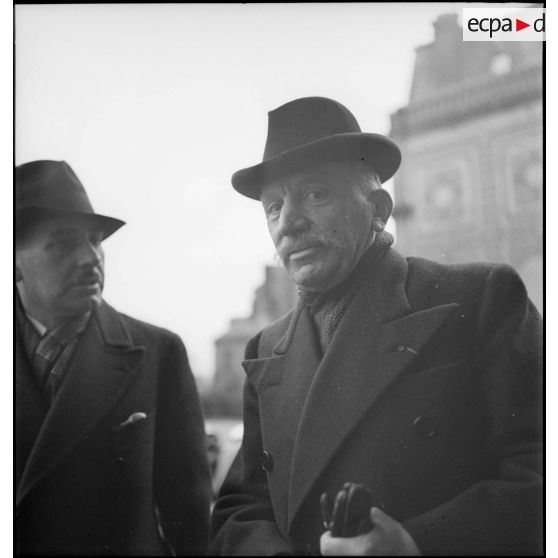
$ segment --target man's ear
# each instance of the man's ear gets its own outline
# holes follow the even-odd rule
[[[374,207],[373,220],[378,230],[383,230],[393,210],[393,202],[391,197],[387,191],[381,188],[371,191],[369,198]]]

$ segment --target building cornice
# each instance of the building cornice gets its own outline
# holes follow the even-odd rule
[[[390,136],[396,139],[403,139],[418,132],[442,127],[480,115],[492,112],[496,112],[532,100],[542,99],[542,69],[539,65],[516,70],[509,74],[497,77],[491,76],[454,88],[450,88],[436,96],[400,109],[391,116],[391,127]]]

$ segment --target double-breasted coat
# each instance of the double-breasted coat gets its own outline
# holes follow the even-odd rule
[[[323,358],[308,310],[302,304],[248,342],[245,361],[244,434],[242,445],[222,489],[214,511],[212,553],[227,555],[319,554],[319,538],[323,530],[319,501],[321,492],[336,493],[345,481],[363,483],[375,494],[376,504],[408,530],[423,554],[466,555],[538,554],[542,552],[541,436],[541,321],[518,276],[508,265],[477,264],[447,266],[416,258],[404,258],[390,248],[350,303]]]
[[[88,321],[65,373],[65,378],[50,408],[37,383],[18,330],[15,347],[15,432],[16,438],[15,483],[16,487],[15,548],[17,554],[133,555],[202,554],[208,549],[210,487],[204,429],[197,391],[182,342],[175,334],[120,314],[103,302]],[[146,418],[124,424],[135,413],[144,413]]]

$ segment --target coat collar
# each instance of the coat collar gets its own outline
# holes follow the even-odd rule
[[[388,248],[384,254],[378,261],[378,265],[372,269],[369,280],[365,288],[361,290],[359,294],[366,293],[365,301],[368,321],[372,317],[380,323],[392,320],[411,312],[412,310],[406,294],[405,285],[408,265],[406,260],[395,250]],[[300,316],[305,307],[300,297],[292,313],[285,332],[273,348],[273,354],[284,354],[288,352],[293,341]]]
[[[26,464],[17,493],[16,500],[18,504],[34,486],[43,479],[65,459],[79,442],[84,440],[102,418],[114,405],[129,385],[137,372],[144,355],[144,347],[134,346],[129,330],[119,314],[103,301],[92,317],[82,335],[66,371],[65,378],[46,416]]]
[[[97,310],[95,317],[101,334],[105,344],[117,348],[128,348],[132,347],[133,343],[132,337],[126,324],[118,313],[104,301]]]
[[[323,471],[339,449],[343,441],[356,427],[365,414],[416,356],[427,341],[456,308],[457,304],[444,305],[417,312],[413,311],[406,294],[407,261],[395,251],[389,248],[378,266],[371,271],[370,281],[356,293],[349,305],[325,354],[318,366],[307,393],[294,442],[292,467],[290,474],[288,512],[288,528],[290,529],[304,500]],[[285,333],[274,348],[273,355],[285,354],[285,358],[260,359],[274,362],[270,368],[278,381],[291,375],[290,367],[296,366],[295,359],[289,356],[309,333],[303,330],[305,321],[300,319],[303,310],[298,304]]]
[[[37,434],[40,430],[48,409],[47,403],[38,383],[26,350],[22,325],[18,320],[15,326],[15,341],[14,346],[15,372],[14,376],[15,388],[15,470],[15,487],[19,486],[21,477],[30,451],[36,439]]]

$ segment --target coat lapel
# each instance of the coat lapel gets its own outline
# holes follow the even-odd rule
[[[270,357],[244,361],[243,365],[248,377],[259,393],[263,417],[262,424],[265,438],[265,429],[269,429],[270,438],[274,438],[284,452],[290,454],[298,426],[300,414],[312,377],[321,360],[321,351],[311,316],[300,300],[294,311],[285,333],[276,344]],[[267,391],[266,387],[276,386],[273,390]]]
[[[312,318],[300,300],[293,313],[285,333],[275,345],[270,357],[244,361],[244,366],[249,380],[258,392],[261,418],[261,431],[263,448],[273,456],[274,472],[269,478],[269,488],[274,496],[274,512],[280,531],[286,536],[288,502],[285,488],[289,484],[294,442],[298,427],[300,416],[312,377],[321,359],[321,351]],[[270,351],[265,338],[260,342],[260,351],[268,355]]]
[[[15,365],[15,474],[15,487],[19,485],[28,457],[43,423],[48,408],[33,371],[30,362],[24,349],[23,338],[18,325],[14,347]]]
[[[316,480],[338,450],[344,439],[353,431],[365,414],[419,352],[424,344],[456,308],[457,304],[444,305],[413,313],[405,294],[406,261],[395,252],[389,251],[378,272],[383,276],[373,278],[369,285],[359,290],[351,302],[313,379],[301,416],[300,424],[295,443],[289,497],[289,526],[293,524],[297,512]]]
[[[82,335],[65,375],[64,381],[44,421],[28,460],[17,493],[18,504],[32,488],[58,466],[61,461],[66,458],[79,442],[85,440],[86,436],[113,406],[127,388],[134,377],[143,358],[144,348],[134,346],[128,330],[118,313],[104,302],[92,318]]]

